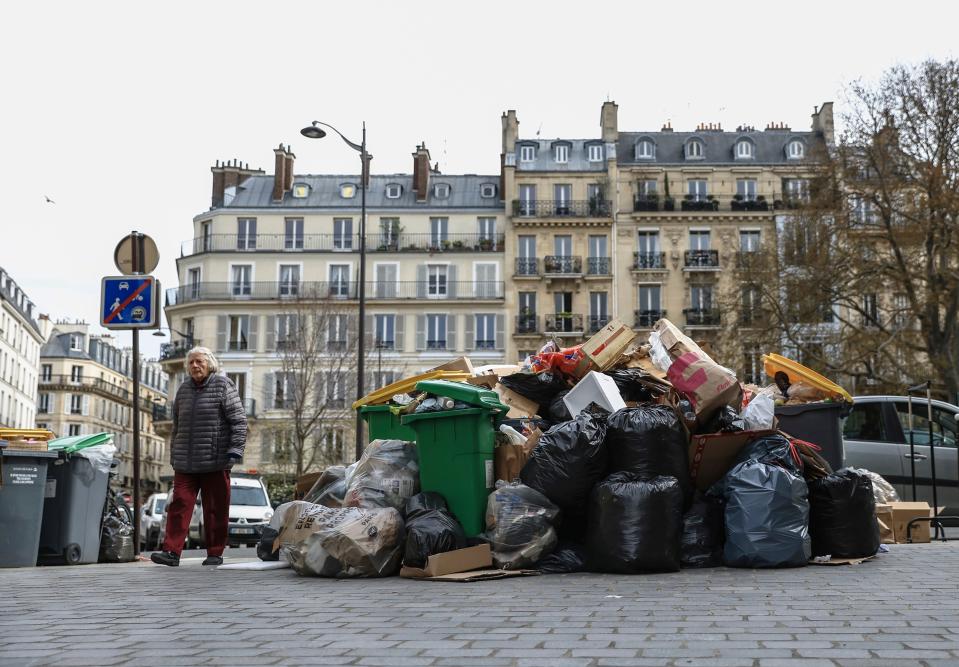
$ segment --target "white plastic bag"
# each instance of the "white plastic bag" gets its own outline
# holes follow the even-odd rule
[[[741,415],[745,423],[747,430],[761,430],[772,429],[774,426],[774,419],[775,403],[772,397],[768,394],[764,393],[760,393],[753,398],[742,412]]]
[[[510,426],[506,424],[501,424],[499,428],[500,432],[506,435],[509,439],[511,444],[520,446],[524,446],[527,442],[527,438]]]
[[[103,444],[85,448],[76,451],[73,455],[88,459],[94,469],[100,472],[109,473],[111,465],[117,450],[111,441]]]
[[[659,332],[652,331],[649,336],[650,349],[649,354],[655,366],[664,372],[667,372],[672,364],[672,359],[661,341]]]

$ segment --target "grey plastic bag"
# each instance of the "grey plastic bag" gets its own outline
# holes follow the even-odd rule
[[[724,548],[724,559],[727,566],[763,568],[803,566],[811,556],[811,543],[808,526],[809,522],[808,488],[804,480],[780,467],[751,460],[738,465],[731,470],[723,481],[725,500],[726,542]]]

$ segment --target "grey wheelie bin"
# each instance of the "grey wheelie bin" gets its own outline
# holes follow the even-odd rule
[[[58,456],[55,452],[0,448],[0,567],[29,567],[36,566],[39,542],[48,464]]]

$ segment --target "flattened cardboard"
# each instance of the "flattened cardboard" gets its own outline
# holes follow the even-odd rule
[[[433,555],[428,558],[425,568],[402,567],[400,577],[423,579],[437,577],[465,572],[482,568],[489,568],[492,564],[492,558],[489,544],[481,544],[476,546]]]
[[[466,583],[471,582],[522,576],[535,576],[541,574],[535,570],[508,570],[486,569],[484,570],[476,570],[433,577],[429,577],[422,579],[429,581],[441,581]]]
[[[814,565],[824,565],[828,566],[847,565],[857,565],[868,561],[873,560],[877,557],[873,555],[871,556],[856,558],[831,558],[827,561],[822,560],[818,560],[814,558],[809,560],[807,564]]]
[[[506,418],[520,418],[535,417],[539,409],[539,404],[498,383],[493,389],[499,397],[501,402],[510,408]]]
[[[589,338],[582,346],[582,351],[591,364],[590,370],[604,371],[612,367],[637,336],[635,331],[617,319],[613,319],[598,332]]]
[[[693,435],[688,452],[690,475],[699,491],[705,491],[728,472],[740,450],[749,442],[756,438],[777,433],[775,430],[758,430],[732,433]]]
[[[474,375],[474,369],[469,358],[464,356],[461,356],[431,369],[426,372],[441,371],[462,371]]]

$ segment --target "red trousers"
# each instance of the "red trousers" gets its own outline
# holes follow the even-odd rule
[[[167,515],[163,550],[180,554],[186,539],[198,492],[202,492],[202,503],[204,538],[207,553],[211,556],[221,556],[227,544],[230,500],[230,470],[222,470],[205,473],[193,474],[174,472],[172,499],[167,502],[165,510]]]

